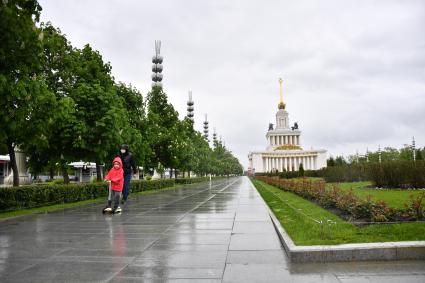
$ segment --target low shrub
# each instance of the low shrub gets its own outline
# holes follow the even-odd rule
[[[75,202],[84,200],[93,199],[108,195],[108,184],[105,182],[99,182],[63,185],[63,179],[59,179],[52,182],[48,185],[44,183],[40,183],[20,187],[0,188],[0,211],[6,211],[44,206],[56,204]],[[206,181],[207,177],[201,177],[197,178],[164,179],[152,180],[131,180],[130,187],[131,192],[138,192],[162,189],[168,187],[172,187],[176,184],[185,184]]]

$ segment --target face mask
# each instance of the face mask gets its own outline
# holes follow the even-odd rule
[[[122,149],[120,150],[122,154],[123,154],[127,151],[124,149]]]

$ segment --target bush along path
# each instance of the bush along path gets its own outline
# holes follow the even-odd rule
[[[327,186],[325,181],[321,180],[313,180],[305,178],[295,179],[281,179],[276,177],[256,176],[257,179],[281,189],[282,190],[294,193],[306,199],[314,202],[326,209],[330,210],[342,217],[357,224],[366,224],[376,222],[399,222],[424,220],[425,216],[425,193],[413,197],[406,203],[404,208],[396,208],[390,207],[382,200],[374,201],[371,196],[365,199],[356,196],[353,190],[342,190],[335,185]]]
[[[106,197],[108,193],[107,182],[96,182],[94,183],[72,184],[65,185],[61,184],[37,185],[33,185],[17,187],[5,188],[0,189],[0,212],[13,211],[60,204],[72,203],[96,199],[102,197]],[[187,184],[206,181],[210,178],[202,177],[196,178],[163,179],[157,180],[135,180],[130,182],[130,188],[133,193],[170,188],[177,184]]]

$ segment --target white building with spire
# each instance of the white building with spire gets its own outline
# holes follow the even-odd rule
[[[317,170],[326,167],[327,151],[323,149],[319,149],[303,150],[301,146],[301,132],[298,128],[297,122],[290,128],[289,117],[284,101],[283,103],[282,86],[282,79],[279,79],[280,87],[280,101],[276,115],[276,127],[270,124],[266,137],[268,144],[265,151],[260,151],[250,152],[248,156],[249,162],[249,166],[248,170],[249,174],[268,172],[298,171],[302,163],[304,170]]]

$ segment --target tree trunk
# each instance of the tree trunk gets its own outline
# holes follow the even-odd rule
[[[69,184],[70,180],[69,181],[69,177],[66,166],[60,166],[63,168],[61,168],[64,181],[64,184]]]
[[[188,178],[190,178],[190,168],[188,171]]]
[[[183,175],[182,175],[184,179],[185,177],[185,171],[183,171]]]
[[[19,186],[19,174],[17,166],[14,148],[12,141],[8,140],[7,141],[8,151],[10,159],[10,161],[13,173],[13,186]]]
[[[96,162],[96,169],[97,181],[102,181],[101,169],[99,163],[100,162]]]
[[[170,173],[169,171],[170,179],[172,178],[173,170],[174,169],[170,168]]]
[[[177,179],[178,171],[176,168],[174,171],[175,179]]]
[[[50,166],[49,170],[49,174],[50,180],[53,180],[54,178],[54,170],[53,166]]]

